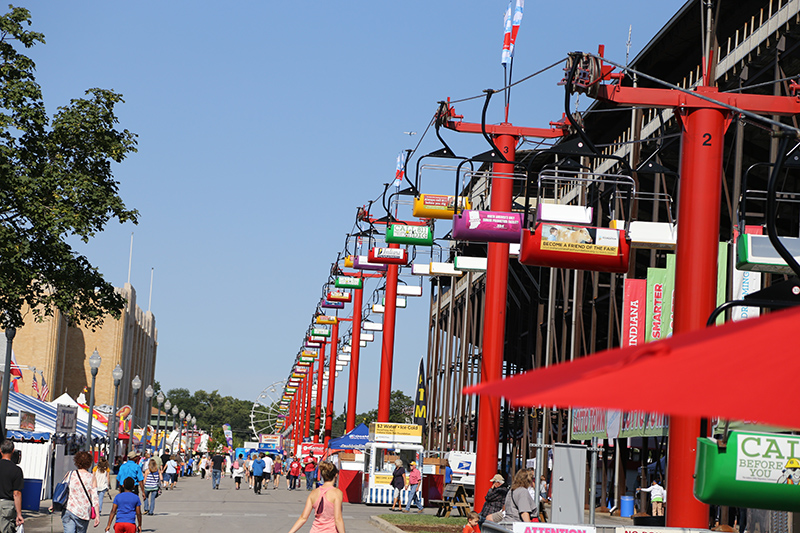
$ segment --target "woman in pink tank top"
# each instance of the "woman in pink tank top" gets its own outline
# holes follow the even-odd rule
[[[324,482],[322,486],[313,490],[307,498],[303,512],[288,533],[295,533],[304,525],[313,511],[314,519],[310,533],[346,533],[342,515],[343,492],[334,486],[338,473],[336,466],[329,462],[322,462],[319,466],[320,474]]]

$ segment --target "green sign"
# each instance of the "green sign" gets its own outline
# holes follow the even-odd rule
[[[335,282],[335,288],[346,288],[361,289],[363,286],[363,282],[362,278],[347,276],[338,276]]]
[[[312,334],[313,336],[324,337],[330,337],[331,335],[331,330],[327,328],[319,327],[314,327],[312,330]]]
[[[428,225],[420,226],[400,224],[391,224],[386,231],[386,243],[407,244],[425,246],[432,246],[433,242],[433,231]]]
[[[727,446],[721,448],[715,439],[699,438],[698,443],[694,493],[699,500],[709,504],[796,512],[800,511],[800,436],[784,434],[740,432],[734,431],[729,434]]]

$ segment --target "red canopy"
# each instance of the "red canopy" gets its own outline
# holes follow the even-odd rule
[[[797,379],[800,373],[800,307],[746,320],[678,335],[641,346],[608,350],[570,362],[532,371],[505,379],[465,388],[463,392],[503,397],[516,406],[551,405],[562,407],[597,407],[630,411],[637,410],[685,416],[718,417],[800,428],[800,409],[795,410],[798,400]]]

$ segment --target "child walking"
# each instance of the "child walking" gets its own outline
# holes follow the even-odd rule
[[[107,526],[105,530],[107,532],[110,530],[116,516],[116,523],[114,527],[115,533],[140,533],[142,520],[141,508],[141,504],[138,496],[133,493],[134,487],[134,482],[132,478],[126,478],[123,483],[123,491],[118,494],[114,499]]]

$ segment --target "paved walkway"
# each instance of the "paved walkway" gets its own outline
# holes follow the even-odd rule
[[[232,479],[224,477],[219,490],[212,490],[210,479],[182,478],[174,490],[164,491],[156,501],[156,512],[154,516],[143,516],[143,532],[177,532],[218,533],[228,531],[252,531],[283,532],[288,531],[299,516],[308,493],[305,489],[288,492],[284,484],[277,490],[264,490],[262,495],[256,495],[244,485],[241,490],[236,490]],[[347,533],[375,532],[381,530],[370,518],[375,515],[386,514],[389,507],[357,504],[344,504],[343,512]],[[25,533],[61,532],[63,529],[59,514],[48,514],[46,510],[50,502],[42,502],[42,512],[34,513],[26,512]],[[105,529],[112,502],[106,498],[99,528],[95,529],[90,526],[89,533],[95,532],[100,533]],[[598,524],[631,525],[631,520],[598,515]],[[307,532],[311,524],[311,518],[300,531]],[[435,514],[435,509],[427,508],[424,513]]]

